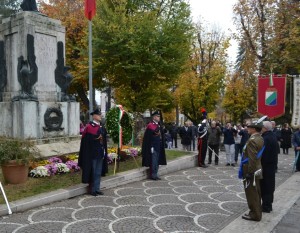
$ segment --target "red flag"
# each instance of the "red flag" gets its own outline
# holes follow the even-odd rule
[[[87,19],[91,21],[94,16],[95,16],[96,12],[96,0],[85,0],[85,15]]]
[[[259,76],[258,79],[257,103],[257,111],[263,115],[267,115],[269,118],[273,118],[278,117],[284,114],[285,112],[286,85],[286,75],[280,76],[274,75],[270,75],[272,76]]]

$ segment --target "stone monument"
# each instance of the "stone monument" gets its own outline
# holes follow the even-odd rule
[[[75,98],[67,92],[73,77],[69,72],[69,67],[65,66],[65,29],[58,20],[52,19],[44,15],[40,14],[33,9],[26,11],[22,11],[8,18],[0,20],[0,136],[5,136],[19,138],[42,139],[60,137],[70,137],[79,135],[80,115],[79,103],[75,102]],[[25,9],[29,7],[25,4],[31,1],[23,1]]]

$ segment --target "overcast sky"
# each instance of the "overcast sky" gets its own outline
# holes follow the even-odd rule
[[[230,32],[235,32],[235,27],[233,23],[233,12],[232,7],[238,0],[189,0],[191,8],[193,18],[194,22],[199,21],[200,17],[204,20],[212,25],[216,25],[217,26],[228,35],[230,35]],[[229,56],[231,61],[234,61],[236,57],[237,45],[236,41],[231,41],[232,46],[228,49]]]

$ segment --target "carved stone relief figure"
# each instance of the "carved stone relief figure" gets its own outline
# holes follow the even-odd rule
[[[18,80],[21,86],[20,95],[13,98],[13,102],[22,99],[32,101],[37,101],[37,97],[35,96],[33,92],[33,88],[34,84],[38,81],[38,68],[36,64],[36,59],[34,47],[34,37],[28,33],[27,38],[27,60],[24,60],[24,56],[20,56],[18,59]]]
[[[69,90],[73,77],[69,72],[70,69],[71,68],[64,65],[64,58],[63,54],[64,50],[63,41],[62,43],[61,41],[57,43],[57,60],[56,62],[57,66],[55,70],[55,81],[56,83],[61,89],[62,94],[61,99],[60,101],[65,102],[71,102],[75,101],[75,97],[69,94]]]

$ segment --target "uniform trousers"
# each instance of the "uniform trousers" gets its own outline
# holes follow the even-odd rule
[[[256,179],[256,186],[253,186],[253,179],[255,178],[244,181],[245,192],[249,210],[250,210],[249,213],[250,218],[256,221],[260,221],[262,217],[261,197],[260,183],[260,179]]]
[[[97,158],[92,160],[92,175],[91,192],[93,193],[98,192],[100,191],[100,187],[101,177],[102,172],[103,158]]]
[[[207,150],[207,139],[199,138],[198,139],[198,166],[202,166],[205,165],[205,161]]]
[[[152,154],[151,167],[150,166],[151,174],[151,178],[155,179],[158,178],[159,160],[159,153],[154,150]]]

